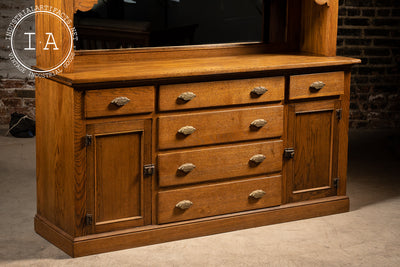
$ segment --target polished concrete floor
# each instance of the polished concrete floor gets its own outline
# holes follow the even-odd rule
[[[33,229],[33,219],[36,207],[35,200],[35,139],[18,139],[10,137],[0,137],[0,266],[400,266],[400,135],[390,131],[352,131],[350,135],[350,149],[348,179],[348,194],[351,200],[351,211],[347,213],[250,229],[191,239],[72,259],[36,234]]]

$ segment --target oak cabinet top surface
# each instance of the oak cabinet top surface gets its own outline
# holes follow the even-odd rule
[[[75,86],[79,87],[91,84],[115,82],[160,80],[165,79],[215,75],[222,75],[261,72],[300,69],[309,68],[342,66],[347,65],[351,65],[361,62],[357,59],[341,57],[314,56],[303,54],[253,54],[249,55],[224,56],[220,57],[205,57],[149,60],[128,60],[124,62],[114,62],[110,61],[100,62],[86,62],[79,60],[74,64],[74,71],[70,73],[62,73],[53,78],[53,79],[70,86]]]

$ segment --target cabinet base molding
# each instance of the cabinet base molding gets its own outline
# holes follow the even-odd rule
[[[212,217],[182,222],[133,228],[128,230],[116,231],[74,238],[57,227],[40,215],[35,215],[35,231],[44,238],[55,245],[66,253],[72,257],[78,257],[153,244],[220,233],[273,224],[335,214],[349,211],[349,198],[346,196],[336,196],[326,198],[283,205],[275,207]]]

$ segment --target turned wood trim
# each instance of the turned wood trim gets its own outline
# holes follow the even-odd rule
[[[329,7],[330,5],[330,1],[328,0],[314,0],[315,3],[322,6],[322,5],[326,5],[325,4]]]
[[[98,4],[98,0],[75,0],[74,3],[74,12],[75,14],[78,10],[83,11],[88,11],[93,8],[93,7],[97,2]]]

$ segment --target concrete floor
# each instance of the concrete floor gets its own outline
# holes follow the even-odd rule
[[[350,148],[348,194],[351,200],[351,211],[347,213],[220,234],[216,235],[185,240],[72,259],[35,233],[33,229],[33,219],[36,207],[35,200],[35,150],[34,139],[18,139],[10,137],[0,137],[0,266],[196,266],[400,266],[400,162],[399,135],[392,132],[378,131],[352,131],[350,137]]]

